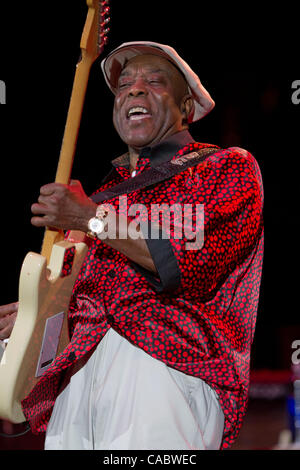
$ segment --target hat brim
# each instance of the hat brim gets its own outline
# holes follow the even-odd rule
[[[192,70],[189,66],[177,53],[172,47],[157,43],[145,41],[132,42],[124,43],[113,51],[101,62],[101,66],[106,83],[114,94],[116,95],[118,79],[121,72],[127,61],[138,55],[150,54],[160,56],[170,61],[181,71],[185,78],[194,101],[194,108],[189,118],[189,122],[195,122],[207,115],[213,108],[216,105],[210,95],[201,83],[199,78]]]

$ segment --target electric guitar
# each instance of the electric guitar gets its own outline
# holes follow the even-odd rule
[[[26,256],[21,269],[19,284],[19,306],[17,318],[10,338],[1,359],[0,368],[0,417],[17,424],[25,421],[21,406],[21,402],[30,392],[58,354],[62,352],[69,342],[67,317],[71,293],[87,250],[87,246],[84,242],[84,233],[72,231],[72,242],[65,240],[63,231],[46,228],[42,247],[41,254],[30,252]],[[57,170],[55,182],[69,184],[87,85],[91,67],[102,51],[107,41],[109,14],[109,1],[87,0],[88,11],[80,43],[81,57],[77,65]]]

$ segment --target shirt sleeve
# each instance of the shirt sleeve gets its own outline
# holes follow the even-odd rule
[[[233,269],[249,255],[256,245],[262,232],[262,220],[263,192],[260,171],[256,161],[250,153],[238,148],[221,151],[219,156],[211,159],[205,170],[199,166],[193,168],[192,185],[180,198],[183,216],[182,223],[182,236],[177,236],[174,224],[170,229],[169,238],[163,239],[154,239],[148,238],[146,241],[158,273],[157,278],[144,268],[136,267],[146,278],[158,292],[170,292],[180,289],[187,295],[196,291],[201,298],[208,298],[212,295]],[[188,209],[185,213],[184,207]]]

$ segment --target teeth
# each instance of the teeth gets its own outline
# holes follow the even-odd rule
[[[128,117],[129,117],[133,114],[138,113],[148,114],[148,110],[146,108],[142,107],[134,107],[130,109],[128,113]]]

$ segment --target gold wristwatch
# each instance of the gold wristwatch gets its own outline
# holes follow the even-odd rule
[[[88,230],[87,235],[95,240],[101,232],[102,233],[106,225],[107,221],[105,220],[108,214],[108,210],[106,206],[104,205],[99,205],[97,208],[96,215],[89,220],[88,225]]]

